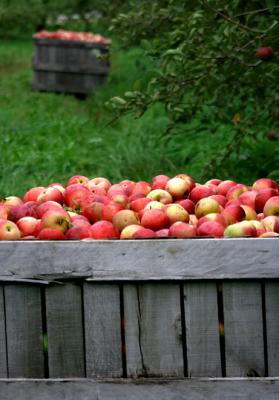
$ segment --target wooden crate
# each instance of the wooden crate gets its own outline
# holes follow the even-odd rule
[[[237,399],[274,400],[279,398],[279,244],[277,238],[255,239],[201,239],[183,240],[172,239],[131,241],[41,241],[0,242],[0,400],[14,400],[17,396],[22,400],[60,400],[65,399],[134,400],[187,400],[233,400]],[[220,327],[224,322],[224,335]]]
[[[50,39],[40,39],[34,38],[35,50],[33,60],[33,81],[32,86],[34,90],[56,92],[78,94],[82,94],[86,95],[92,92],[98,86],[102,84],[106,81],[109,71],[109,62],[108,58],[109,52],[109,45],[97,43],[82,42]]]

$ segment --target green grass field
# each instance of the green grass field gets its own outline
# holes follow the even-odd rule
[[[231,125],[220,125],[217,121],[202,122],[198,116],[189,124],[180,127],[176,134],[165,135],[168,124],[168,118],[162,107],[157,106],[150,110],[140,119],[135,119],[131,116],[125,116],[111,125],[105,126],[114,117],[104,105],[111,97],[120,95],[128,90],[141,88],[153,67],[151,61],[146,60],[141,49],[135,47],[123,52],[115,45],[112,54],[112,69],[107,83],[85,101],[81,101],[72,96],[35,92],[31,90],[32,72],[31,64],[33,49],[32,40],[13,39],[0,41],[0,130],[1,146],[0,169],[0,196],[21,195],[32,186],[47,185],[53,181],[65,184],[68,178],[76,174],[81,174],[89,177],[104,176],[115,182],[124,179],[149,179],[154,175],[163,173],[172,175],[182,172],[190,173],[196,180],[208,179],[212,177],[206,165],[214,160],[216,149],[222,149],[228,142],[232,130]],[[251,141],[241,153],[224,162],[215,177],[232,178],[249,183],[260,176],[267,175],[271,161],[267,154],[274,152],[276,146],[260,135],[257,143]],[[264,132],[263,128],[259,127],[259,133]]]

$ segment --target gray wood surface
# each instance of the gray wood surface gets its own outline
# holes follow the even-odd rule
[[[122,367],[121,340],[121,327],[120,304],[120,294],[118,285],[114,284],[97,284],[91,283],[89,284],[84,284],[84,304],[85,326],[86,350],[86,363],[87,377],[121,377],[123,372]]]
[[[174,283],[147,283],[136,285],[128,284],[124,285],[125,338],[126,344],[127,370],[127,375],[131,377],[146,376],[183,376],[184,370],[182,343],[181,315],[180,304],[180,296],[179,285]]]
[[[6,323],[8,367],[9,377],[25,377],[40,378],[44,377],[43,343],[42,342],[42,326],[41,297],[40,288],[23,284],[25,285],[9,285],[5,286],[4,290],[6,314]]]
[[[0,278],[10,276],[16,278],[60,279],[70,277],[83,277],[95,280],[157,280],[206,279],[279,278],[278,260],[279,256],[279,248],[277,238],[237,238],[233,239],[177,239],[116,241],[112,240],[94,241],[32,241],[0,242]]]
[[[226,376],[228,376],[264,376],[265,372],[264,347],[262,307],[261,286],[260,282],[239,282],[234,281],[230,282],[224,282],[223,287],[224,317],[225,337]]]
[[[64,285],[54,285],[46,288],[46,311],[47,323],[48,345],[49,376],[62,378],[67,377],[85,377],[85,365],[82,304],[82,293],[80,285],[68,283]]]
[[[192,282],[184,284],[184,300],[187,350],[188,377],[198,376],[203,377],[218,376],[222,376],[219,333],[218,309],[217,300],[217,289],[215,283],[207,282]]]
[[[144,381],[137,382],[129,381],[120,383],[118,382],[105,382],[85,380],[81,381],[77,380],[73,381],[45,381],[35,381],[31,380],[23,381],[10,381],[0,380],[0,386],[1,400],[13,400],[19,398],[22,400],[90,400],[278,400],[279,386],[279,378],[275,379],[265,379],[257,380],[235,379],[231,380],[225,379],[216,380],[212,379],[199,379],[159,381],[152,380],[148,382]]]
[[[268,372],[268,376],[279,376],[279,282],[270,282],[270,281],[265,284],[266,312],[266,326],[267,338]]]
[[[0,378],[4,378],[7,377],[7,364],[6,343],[6,334],[5,315],[5,311],[4,294],[4,290],[3,286],[0,286]]]

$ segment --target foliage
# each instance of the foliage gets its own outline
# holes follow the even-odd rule
[[[248,2],[244,0],[223,1],[217,0],[184,1],[178,0],[159,0],[151,2],[143,0],[139,6],[135,6],[127,13],[121,13],[113,21],[111,30],[120,37],[126,47],[140,43],[153,62],[153,73],[143,91],[129,91],[122,97],[117,96],[111,99],[110,105],[117,115],[132,113],[137,117],[142,116],[149,108],[158,103],[163,104],[170,119],[166,135],[179,139],[182,131],[187,134],[194,121],[200,121],[193,134],[204,130],[215,141],[216,133],[221,126],[227,126],[226,130],[232,133],[216,154],[215,160],[205,167],[214,175],[229,157],[234,158],[241,153],[244,157],[246,144],[263,136],[270,129],[278,130],[279,112],[279,95],[277,87],[279,72],[279,7],[274,0],[265,0]],[[272,61],[263,61],[256,57],[256,49],[262,46],[272,46],[276,55]],[[216,126],[216,132],[212,131],[213,120]]]

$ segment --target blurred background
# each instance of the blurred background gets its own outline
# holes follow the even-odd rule
[[[279,7],[276,1],[175,1],[63,0],[0,0],[0,196],[21,195],[32,186],[43,186],[55,182],[65,183],[70,176],[79,174],[91,177],[104,176],[114,182],[124,179],[147,180],[158,174],[176,175],[185,172],[201,183],[212,178],[233,179],[248,185],[261,176],[279,180],[279,52]],[[55,31],[59,29],[98,33],[112,40],[110,73],[106,82],[83,100],[72,95],[39,92],[32,89],[32,58],[34,53],[33,34],[41,30]],[[265,52],[257,52],[261,48],[270,49]]]

